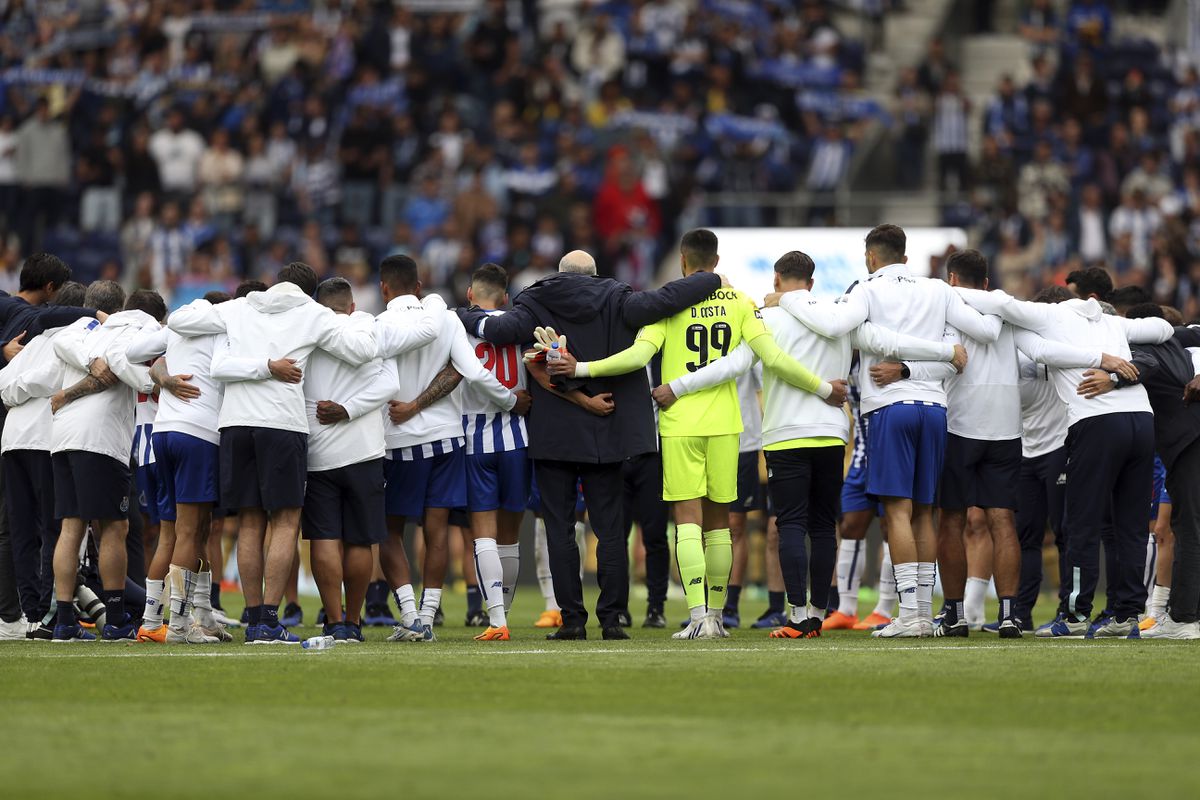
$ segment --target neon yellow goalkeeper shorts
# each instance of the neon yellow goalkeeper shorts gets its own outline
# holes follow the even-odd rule
[[[663,500],[668,501],[679,501],[706,497],[714,502],[731,503],[737,499],[737,481],[740,434],[733,435],[662,437],[663,484]]]

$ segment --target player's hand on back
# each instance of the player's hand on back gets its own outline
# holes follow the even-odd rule
[[[1137,367],[1132,363],[1123,358],[1105,353],[1102,356],[1100,367],[1105,373],[1117,373],[1121,377],[1128,381],[1136,381],[1139,374]]]
[[[903,367],[901,363],[892,361],[882,361],[871,367],[870,372],[871,377],[874,383],[879,386],[886,386],[897,381],[901,380],[903,376],[902,371]]]
[[[588,411],[597,416],[609,416],[615,409],[615,403],[613,402],[611,393],[602,393],[595,396],[586,398],[586,403]]]
[[[516,414],[520,416],[524,416],[528,414],[532,403],[532,396],[527,390],[519,390],[515,392],[517,400],[516,403],[512,409],[512,413]]]
[[[297,360],[289,358],[284,358],[268,361],[268,366],[272,375],[275,379],[285,383],[293,384],[297,384],[301,382],[303,377],[303,373],[301,369],[295,366]]]
[[[678,399],[668,383],[655,387],[652,391],[652,397],[661,409],[666,409],[672,406]]]
[[[89,365],[89,374],[100,382],[101,385],[107,388],[116,385],[119,379],[111,370],[106,360],[100,356],[92,360]]]
[[[1185,387],[1183,398],[1185,404],[1190,404],[1194,402],[1200,401],[1200,376],[1195,376]]]
[[[416,403],[411,402],[395,401],[389,401],[389,411],[388,409],[389,420],[396,425],[401,425],[412,419],[420,410]]]
[[[316,411],[317,421],[322,425],[328,425],[343,421],[349,420],[349,415],[345,408],[341,405],[332,401],[325,400],[317,402]]]
[[[954,354],[951,363],[959,374],[961,374],[968,362],[968,354],[963,345],[959,344],[954,344]]]
[[[176,375],[167,375],[161,387],[174,396],[186,402],[201,396],[200,388],[188,382],[194,377],[192,374],[180,374]]]
[[[763,308],[778,307],[781,296],[782,298],[782,293],[777,292],[773,292],[766,295],[764,299]]]
[[[22,331],[3,346],[3,354],[6,362],[11,362],[21,351],[24,347],[20,341],[25,335],[26,331]]]
[[[1084,378],[1077,387],[1077,393],[1087,399],[1092,399],[1115,389],[1117,384],[1111,379],[1109,371],[1094,369],[1088,369],[1083,373]]]
[[[834,407],[840,407],[846,402],[848,395],[848,385],[846,380],[842,379],[835,379],[830,382],[832,390],[829,396],[823,402]]]

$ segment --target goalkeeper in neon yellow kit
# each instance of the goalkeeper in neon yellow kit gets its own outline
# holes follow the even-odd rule
[[[728,636],[720,620],[733,557],[727,505],[736,500],[739,435],[742,425],[735,381],[729,381],[683,397],[659,414],[659,428],[662,439],[663,499],[674,503],[676,526],[676,557],[691,616],[690,624],[674,637],[690,639]],[[779,348],[764,325],[753,302],[733,288],[721,288],[705,300],[669,318],[643,328],[632,347],[597,362],[575,362],[569,355],[548,366],[552,374],[599,377],[621,374],[642,368],[661,350],[663,384],[725,356],[745,340],[765,366],[796,387],[817,394],[834,406],[845,400],[844,382],[836,386],[811,373]],[[713,270],[718,263],[717,238],[711,231],[699,229],[684,234],[680,247],[682,274]]]

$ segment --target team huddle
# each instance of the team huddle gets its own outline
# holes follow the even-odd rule
[[[718,276],[718,237],[702,228],[684,234],[679,251],[682,278],[650,293],[596,275],[595,260],[579,250],[564,256],[558,272],[509,301],[505,270],[487,263],[473,274],[468,308],[455,311],[422,287],[412,258],[390,255],[378,270],[386,309],[376,317],[355,310],[351,284],[293,262],[270,288],[247,281],[233,298],[216,291],[171,313],[154,291],[124,292],[117,283],[72,284],[66,264],[45,253],[27,259],[18,296],[0,301],[3,330],[21,332],[5,349],[0,391],[7,413],[1,443],[12,569],[22,617],[0,620],[0,639],[94,640],[78,618],[82,564],[97,563],[102,640],[211,644],[231,640],[232,621],[213,605],[209,537],[214,517],[234,517],[247,644],[298,643],[279,612],[301,535],[307,540],[330,643],[360,643],[372,577],[381,572],[400,612],[388,641],[433,642],[453,525],[469,529],[485,641],[505,640],[520,567],[519,535],[526,512],[537,514],[539,570],[551,640],[587,638],[576,524],[583,500],[597,538],[598,619],[604,639],[629,638],[629,534],[636,522],[646,546],[647,628],[661,627],[670,569],[666,522],[673,516],[675,560],[690,614],[674,639],[723,639],[735,624],[745,553],[746,486],[756,487],[759,440],[766,458],[769,513],[779,540],[768,559],[769,579],[784,589],[758,623],[774,638],[811,639],[830,629],[869,629],[878,638],[960,636],[982,628],[1010,638],[1200,638],[1200,486],[1200,385],[1189,348],[1200,347],[1200,331],[1166,321],[1170,312],[1090,269],[1026,302],[987,288],[988,262],[974,249],[949,255],[946,281],[909,272],[902,229],[881,224],[865,238],[868,277],[831,302],[813,295],[815,263],[800,250],[775,262],[775,288],[762,309]],[[144,608],[126,608],[128,505],[134,475],[161,532],[146,577]],[[857,615],[866,531],[877,515],[886,534],[880,603],[870,616]],[[1034,627],[1047,528],[1059,549],[1059,606],[1051,622]],[[403,538],[407,522],[420,524],[424,545],[418,597]],[[984,625],[984,594],[994,580],[999,619]],[[1108,604],[1095,610],[1103,541]],[[938,577],[945,603],[935,617],[933,598]]]

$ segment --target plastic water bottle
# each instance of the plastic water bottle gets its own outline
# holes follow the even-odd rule
[[[562,359],[562,355],[560,351],[560,346],[558,342],[553,342],[546,354],[546,359],[548,362],[555,361],[559,361]]]
[[[302,642],[302,648],[308,651],[318,651],[332,649],[335,645],[335,640],[333,636],[325,635],[308,638]]]

